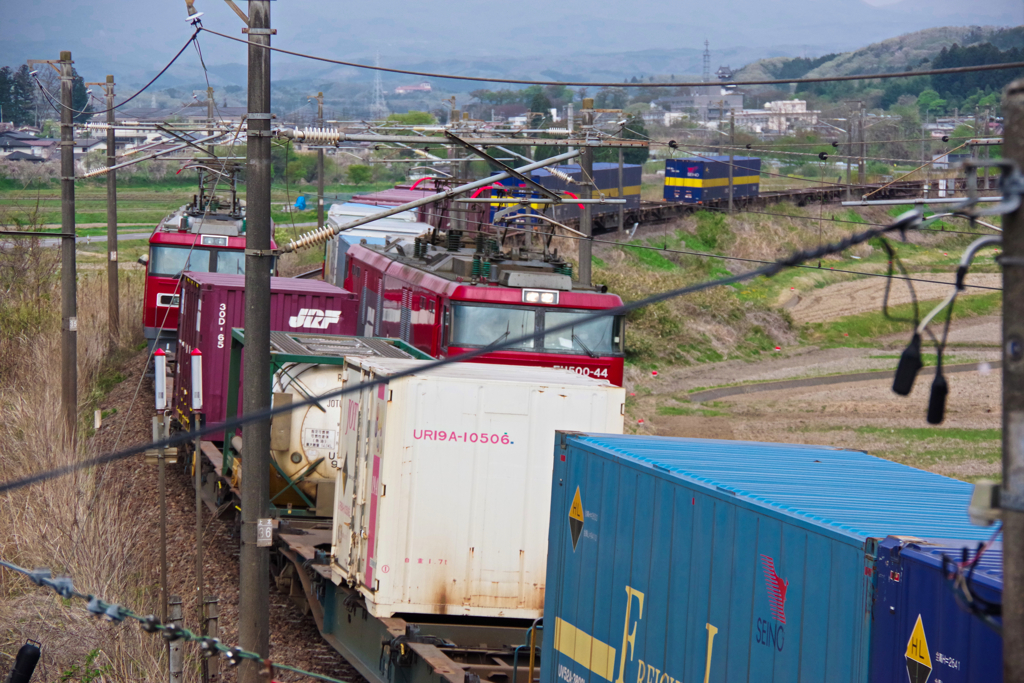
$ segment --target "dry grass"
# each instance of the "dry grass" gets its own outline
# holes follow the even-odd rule
[[[4,495],[0,500],[0,557],[26,567],[48,567],[56,574],[70,574],[77,589],[142,611],[156,604],[147,587],[152,585],[140,542],[147,530],[136,524],[132,515],[123,513],[131,504],[126,482],[108,478],[99,490],[97,470],[85,470]],[[0,303],[0,409],[0,451],[6,480],[68,465],[98,454],[90,439],[83,436],[76,450],[64,446],[65,431],[61,418],[59,257],[54,249],[0,244],[0,281],[5,291]],[[36,680],[79,680],[89,676],[84,663],[91,650],[98,650],[90,668],[108,680],[129,681],[156,679],[160,643],[129,623],[115,624],[91,618],[78,601],[70,603],[10,572],[0,573],[0,669],[5,669],[24,640],[31,637],[44,645]],[[113,352],[108,354],[105,273],[79,275],[79,331],[78,335],[79,407],[86,409],[96,400],[96,380],[139,341],[138,326],[130,323],[139,320],[142,279],[139,273],[121,273],[121,317],[125,331]]]

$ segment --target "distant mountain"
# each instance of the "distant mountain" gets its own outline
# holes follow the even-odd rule
[[[842,53],[800,75],[810,77],[821,77],[906,71],[927,68],[921,64],[926,60],[931,61],[944,49],[958,43],[961,47],[988,42],[1001,49],[1024,46],[1024,26],[1009,28],[972,26],[968,27],[947,27],[927,29],[885,40],[854,51]],[[781,78],[783,70],[790,60],[778,58],[759,59],[739,70],[735,76],[735,80],[753,80]]]

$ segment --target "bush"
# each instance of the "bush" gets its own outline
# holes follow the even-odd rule
[[[347,169],[347,174],[349,183],[355,185],[361,185],[369,183],[374,175],[370,166],[358,164],[352,164]]]

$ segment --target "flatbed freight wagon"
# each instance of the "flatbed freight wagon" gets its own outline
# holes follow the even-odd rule
[[[991,530],[970,525],[967,515],[972,485],[857,452],[817,446],[561,432],[555,445],[541,683],[672,682],[805,682],[868,683],[870,664],[881,541],[888,536],[955,537],[973,544],[991,537]]]

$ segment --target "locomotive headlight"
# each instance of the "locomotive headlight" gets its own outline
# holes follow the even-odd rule
[[[557,305],[558,301],[558,292],[547,290],[523,289],[522,302],[532,304],[542,304]]]

